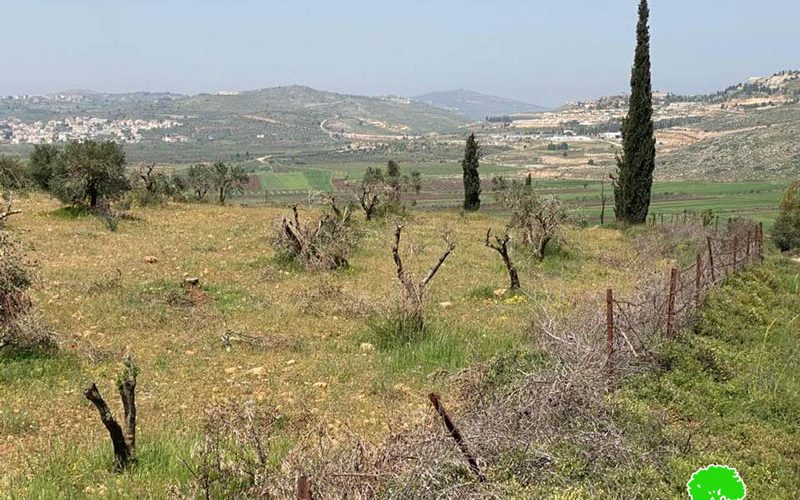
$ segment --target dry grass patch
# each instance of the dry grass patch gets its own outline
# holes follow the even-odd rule
[[[637,257],[627,237],[608,229],[566,229],[567,246],[539,262],[517,250],[516,261],[524,285],[520,299],[475,297],[470,291],[488,287],[496,290],[508,284],[504,264],[484,246],[487,226],[503,223],[487,215],[415,212],[406,223],[401,249],[406,266],[424,270],[440,256],[442,230],[448,230],[457,247],[430,286],[427,313],[435,334],[421,342],[386,350],[361,349],[371,322],[397,298],[398,285],[391,253],[393,223],[362,224],[364,235],[346,270],[311,273],[278,265],[268,240],[276,223],[285,212],[285,207],[221,207],[206,205],[170,205],[133,211],[135,221],[123,221],[116,232],[108,232],[97,219],[54,217],[57,202],[38,195],[19,202],[25,214],[8,223],[37,265],[38,280],[31,293],[35,306],[60,334],[66,351],[58,357],[0,361],[0,409],[13,415],[24,411],[24,422],[36,432],[13,432],[0,436],[0,466],[8,477],[28,477],[32,470],[24,463],[42,463],[55,445],[91,452],[107,439],[79,390],[89,379],[111,387],[122,353],[134,353],[141,371],[137,391],[142,445],[178,425],[199,431],[204,411],[210,404],[246,399],[276,406],[283,415],[329,423],[333,432],[344,427],[378,438],[400,419],[408,426],[430,412],[425,395],[449,373],[528,343],[524,332],[534,312],[545,303],[565,310],[611,286],[623,291],[632,281]],[[191,297],[182,287],[186,277],[199,277],[201,294]],[[48,376],[18,377],[27,370],[39,370]],[[134,473],[127,481],[143,485]]]

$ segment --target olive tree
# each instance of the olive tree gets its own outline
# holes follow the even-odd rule
[[[45,191],[49,190],[55,167],[59,159],[61,152],[55,145],[47,144],[34,145],[34,149],[29,157],[29,163],[30,175],[34,183],[41,189]]]
[[[367,220],[371,220],[375,217],[389,213],[403,213],[405,207],[403,198],[405,194],[410,193],[418,194],[421,189],[421,174],[417,171],[413,171],[408,174],[403,174],[400,170],[399,164],[393,160],[389,160],[385,173],[380,167],[368,167],[359,184],[355,186],[356,199],[363,211]]]
[[[87,140],[82,142],[74,141],[66,146],[54,166],[52,178],[49,183],[49,189],[56,197],[66,204],[75,205],[88,204],[92,209],[105,200],[117,198],[130,189],[130,182],[125,174],[126,160],[122,146],[113,141],[101,142]]]
[[[213,163],[211,173],[211,177],[214,188],[218,194],[218,204],[224,205],[228,196],[234,193],[241,193],[248,179],[249,178],[241,166],[230,166],[220,161]]]
[[[195,200],[200,201],[204,201],[207,195],[214,187],[214,173],[211,166],[206,164],[196,164],[188,168],[185,178],[186,189],[190,190]]]
[[[530,247],[535,257],[543,261],[548,245],[563,236],[562,227],[566,219],[566,212],[561,201],[554,197],[542,198],[537,195],[530,184],[524,184],[517,181],[507,182],[501,179],[495,182],[495,188],[499,201],[511,213],[509,227],[519,233],[524,244]]]

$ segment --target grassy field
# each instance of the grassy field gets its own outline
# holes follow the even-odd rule
[[[107,232],[96,218],[55,218],[56,202],[37,195],[19,202],[25,213],[14,220],[10,228],[22,241],[30,259],[37,263],[36,307],[60,335],[65,348],[59,355],[6,355],[0,362],[0,489],[16,497],[53,498],[92,496],[101,492],[112,497],[160,495],[169,485],[187,479],[188,471],[181,460],[188,459],[207,405],[251,398],[265,407],[277,407],[291,420],[314,419],[337,429],[352,429],[377,439],[393,427],[412,425],[430,413],[424,395],[442,384],[446,374],[488,359],[515,346],[524,345],[531,312],[545,304],[566,308],[585,297],[594,297],[609,285],[622,290],[632,284],[634,249],[619,231],[599,229],[569,229],[566,246],[541,264],[520,257],[519,266],[528,299],[519,302],[497,299],[491,291],[507,285],[503,263],[481,243],[487,226],[504,224],[492,215],[459,216],[457,212],[413,214],[403,248],[415,273],[425,272],[441,251],[440,230],[451,230],[458,247],[433,284],[428,311],[434,333],[419,343],[367,352],[359,347],[365,342],[378,344],[371,327],[386,315],[398,292],[389,249],[392,226],[380,223],[366,228],[364,242],[348,270],[317,274],[301,272],[277,263],[268,241],[282,209],[267,207],[229,207],[182,205],[135,211],[136,220],[123,222],[117,233]],[[110,472],[111,445],[94,409],[82,398],[81,389],[94,380],[116,409],[113,384],[123,352],[133,352],[141,368],[138,392],[141,452],[136,470],[121,477]],[[188,302],[180,284],[187,275],[201,277],[203,294]],[[228,331],[261,338],[261,347],[235,342],[228,350],[220,339]]]
[[[709,464],[727,464],[736,468],[746,483],[748,498],[794,498],[800,486],[800,436],[796,431],[800,420],[800,373],[796,368],[798,351],[797,336],[800,318],[800,265],[783,260],[772,260],[767,265],[753,269],[733,278],[723,287],[712,294],[702,315],[696,333],[687,333],[663,354],[663,368],[631,380],[616,396],[628,431],[644,448],[657,449],[663,458],[662,492],[653,496],[682,498],[687,479],[693,471]],[[645,422],[667,422],[659,432],[652,432],[656,427]]]
[[[736,216],[745,216],[764,223],[769,228],[777,215],[777,207],[788,182],[738,182],[660,181],[654,182],[651,212],[659,216],[681,215],[685,211],[696,213],[711,210],[723,220]],[[358,182],[367,166],[362,163],[347,164],[324,164],[311,167],[293,167],[283,172],[260,171],[259,177],[271,200],[281,203],[304,199],[309,190],[335,191],[332,180],[348,178]],[[419,201],[420,205],[431,207],[458,207],[462,200],[461,165],[455,162],[400,164],[406,173],[416,169],[422,173],[422,191]],[[557,197],[566,203],[573,214],[584,216],[592,222],[599,221],[601,198],[600,183],[596,180],[568,179],[534,179],[535,190],[544,195]],[[522,178],[528,170],[515,167],[487,164],[480,167],[484,180],[484,206],[489,207],[494,201],[491,191],[491,176]],[[608,203],[606,215],[607,220],[613,219],[613,202]],[[607,200],[613,197],[610,184],[605,184]],[[256,202],[264,198],[254,194],[249,201]],[[339,196],[349,197],[349,192],[340,192]]]
[[[37,269],[33,296],[36,308],[57,331],[63,348],[58,354],[3,352],[0,361],[0,493],[11,498],[166,497],[168,489],[190,482],[193,448],[201,437],[204,411],[212,405],[253,400],[262,409],[278,409],[290,425],[269,451],[276,465],[297,440],[293,425],[323,425],[334,435],[356,432],[376,443],[392,429],[412,428],[431,416],[425,395],[432,390],[451,393],[452,374],[506,354],[533,349],[530,323],[542,308],[568,313],[578,305],[597,300],[608,286],[625,296],[644,273],[668,271],[669,258],[636,252],[637,233],[595,227],[566,229],[565,240],[540,263],[515,251],[525,293],[515,299],[494,293],[508,284],[502,261],[482,244],[487,226],[503,226],[503,213],[461,215],[457,210],[412,213],[401,248],[409,267],[419,276],[435,261],[443,246],[440,233],[448,230],[458,247],[433,282],[427,311],[428,335],[411,343],[387,343],[381,329],[399,293],[390,251],[392,225],[386,220],[363,226],[363,239],[347,270],[321,273],[304,272],[277,259],[268,241],[285,209],[274,206],[171,205],[138,210],[112,234],[94,217],[65,217],[56,202],[39,194],[19,201],[24,212],[9,224]],[[570,449],[551,449],[560,479],[540,483],[536,494],[568,499],[641,490],[634,478],[654,480],[658,495],[679,498],[687,475],[699,464],[719,460],[739,466],[755,492],[792,491],[797,464],[797,378],[794,371],[799,266],[773,259],[767,267],[747,273],[712,295],[696,335],[688,333],[674,349],[663,352],[663,368],[628,380],[609,401],[632,446],[659,463],[657,470],[613,470],[622,490],[604,490],[596,481],[597,470],[579,460]],[[114,474],[107,434],[81,390],[93,380],[119,414],[113,383],[125,352],[134,353],[141,370],[137,391],[139,412],[138,463],[129,473]],[[676,183],[660,186],[658,191],[726,198],[771,192],[772,184],[703,186]],[[181,285],[186,277],[200,277],[201,291],[189,295]],[[558,180],[547,186],[553,190],[584,190],[583,184]]]

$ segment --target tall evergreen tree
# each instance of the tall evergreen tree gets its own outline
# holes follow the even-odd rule
[[[647,0],[641,0],[639,7],[639,19],[637,27],[637,44],[631,78],[631,92],[628,115],[622,122],[623,152],[617,159],[617,174],[614,178],[614,188],[616,217],[618,221],[629,224],[640,224],[646,222],[650,202],[656,151],[654,134],[650,51],[649,10]]]
[[[480,179],[478,171],[479,165],[480,148],[473,132],[467,139],[465,149],[465,154],[462,162],[464,189],[464,209],[468,211],[477,211],[480,207],[480,195],[481,191],[480,184]]]

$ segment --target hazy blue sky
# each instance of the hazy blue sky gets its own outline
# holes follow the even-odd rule
[[[35,93],[80,88],[104,91],[165,90],[188,93],[229,89],[247,89],[296,83],[348,93],[410,95],[435,90],[465,88],[550,105],[626,90],[633,50],[636,0],[395,0],[242,1],[180,0],[0,0],[0,94]],[[679,92],[713,91],[751,76],[800,67],[800,0],[651,0],[654,87]]]

